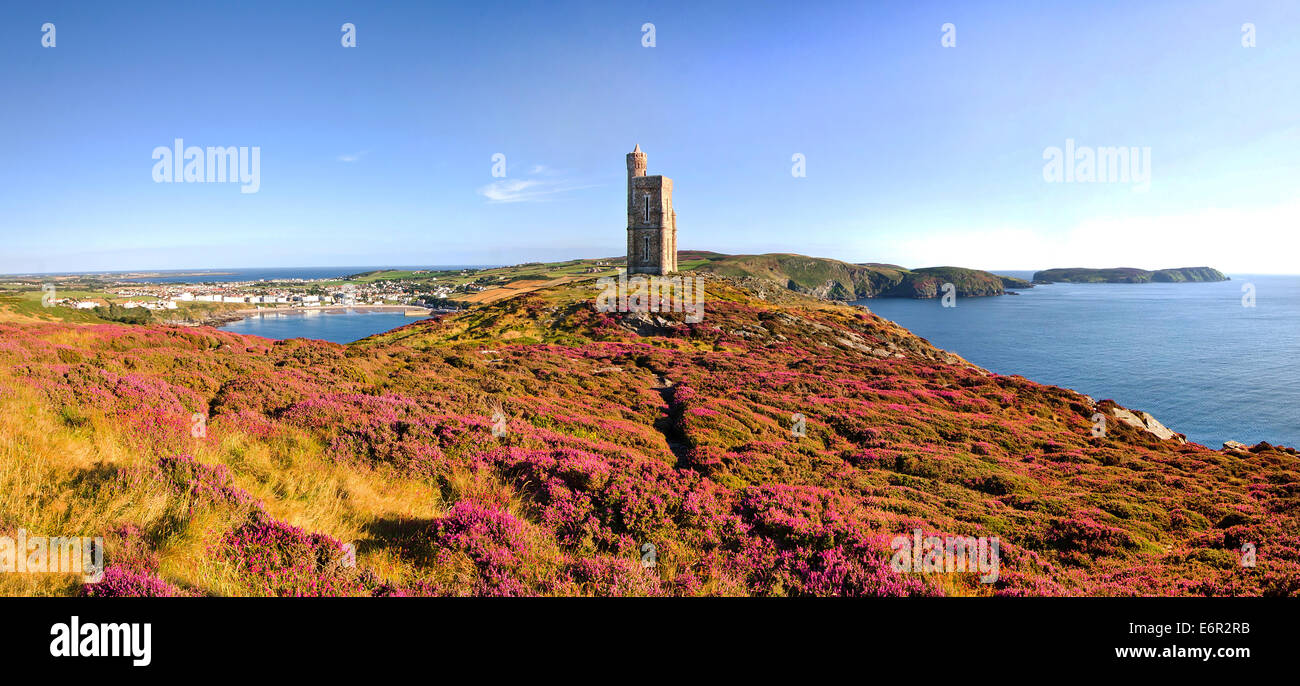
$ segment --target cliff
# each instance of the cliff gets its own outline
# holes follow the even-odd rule
[[[994,296],[1004,294],[1007,288],[1029,288],[1033,285],[1021,279],[998,276],[985,271],[956,267],[937,267],[909,269],[897,265],[877,263],[848,263],[832,259],[782,253],[757,255],[718,255],[695,267],[696,271],[734,277],[760,278],[780,283],[797,292],[828,300],[847,301],[879,297],[933,298],[942,297],[942,283],[953,283],[958,297]]]

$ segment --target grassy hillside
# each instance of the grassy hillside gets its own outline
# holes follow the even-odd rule
[[[1092,269],[1086,268],[1059,268],[1040,271],[1034,274],[1033,281],[1039,283],[1066,282],[1071,283],[1136,283],[1159,282],[1207,282],[1228,280],[1227,276],[1215,269],[1208,267],[1187,267],[1183,268],[1148,270],[1129,268]]]
[[[76,310],[64,307],[44,307],[41,302],[42,292],[38,290],[28,290],[24,291],[11,290],[0,292],[0,322],[44,322],[99,323],[103,321],[89,310]]]
[[[886,265],[856,265],[835,260],[792,254],[776,253],[760,255],[719,255],[694,269],[698,271],[733,277],[755,277],[779,282],[796,291],[830,299],[850,300],[868,297],[897,285],[907,270]]]
[[[698,271],[733,277],[759,278],[783,284],[792,290],[826,299],[846,301],[877,297],[935,298],[943,295],[942,284],[954,283],[956,295],[966,297],[1001,295],[1008,288],[1027,288],[1033,285],[1022,280],[1000,277],[984,271],[955,267],[935,267],[910,270],[896,265],[874,263],[854,264],[831,259],[781,253],[758,255],[719,255],[693,268]]]
[[[1300,588],[1300,461],[1294,451],[1265,445],[1225,452],[1164,439],[1118,420],[1119,408],[1056,387],[990,374],[863,310],[777,291],[760,298],[734,281],[708,276],[705,320],[687,325],[678,313],[597,313],[590,283],[566,283],[410,326],[348,346],[301,340],[275,342],[213,330],[53,323],[0,324],[0,532],[106,536],[108,571],[104,583],[83,588],[75,576],[0,574],[0,592],[9,594],[178,595],[754,595],[1295,594]],[[930,535],[998,536],[1002,569],[996,584],[981,584],[974,573],[901,573],[889,566],[891,538],[918,530]],[[1258,566],[1237,563],[1243,543],[1258,545]],[[1116,418],[1102,437],[1092,436],[1095,412]],[[791,431],[796,413],[806,420],[803,436]],[[356,564],[350,566],[344,543],[355,544]],[[649,544],[656,564],[641,564]]]

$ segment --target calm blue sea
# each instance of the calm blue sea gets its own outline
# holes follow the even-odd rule
[[[1231,275],[1232,281],[1215,283],[1053,284],[1017,292],[1021,295],[958,299],[954,308],[942,308],[939,300],[871,299],[857,303],[980,366],[1002,374],[1018,374],[1034,381],[1071,388],[1100,400],[1109,398],[1127,407],[1148,411],[1170,428],[1214,449],[1229,438],[1251,444],[1261,440],[1300,447],[1300,276]],[[1254,285],[1255,307],[1243,307],[1243,286]],[[1000,274],[1029,278],[1033,273],[1008,271]]]
[[[263,313],[223,325],[218,328],[235,333],[254,335],[274,339],[303,338],[319,339],[339,343],[348,343],[418,321],[424,317],[408,317],[401,313],[346,310],[337,312],[324,311],[283,313]]]

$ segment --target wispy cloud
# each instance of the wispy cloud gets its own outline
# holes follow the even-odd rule
[[[534,164],[529,169],[525,178],[503,178],[481,187],[476,191],[493,203],[507,203],[547,201],[559,194],[571,191],[595,187],[600,184],[583,184],[570,179],[542,164]]]
[[[336,161],[347,163],[352,163],[358,161],[367,154],[368,154],[369,150],[366,150],[355,153],[339,155]]]

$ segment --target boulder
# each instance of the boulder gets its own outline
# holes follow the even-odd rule
[[[1181,443],[1186,443],[1185,439],[1166,427],[1151,414],[1140,411],[1136,414],[1143,419],[1147,430],[1163,440],[1175,438]]]
[[[1175,439],[1182,443],[1186,443],[1185,437],[1174,432],[1166,427],[1149,413],[1139,411],[1135,413],[1119,407],[1115,407],[1111,414],[1118,420],[1135,428],[1144,430],[1163,440]]]

